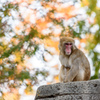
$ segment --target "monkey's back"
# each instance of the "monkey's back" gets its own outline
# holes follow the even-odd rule
[[[80,75],[84,74],[84,79],[83,79],[85,81],[85,80],[89,80],[90,79],[90,74],[92,74],[90,73],[90,65],[89,62],[86,56],[85,55],[81,50],[77,49],[76,51],[74,51],[72,55],[74,55],[74,52],[76,54],[76,57],[74,58],[75,60],[77,59],[79,59],[80,65],[79,67],[81,67],[79,68],[79,74],[75,77],[73,81],[76,81],[80,79],[77,79],[78,77],[77,76],[79,75],[80,78]],[[77,58],[75,59],[75,58]],[[81,77],[82,78],[82,76]]]

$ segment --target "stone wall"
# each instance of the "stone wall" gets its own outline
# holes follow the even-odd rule
[[[100,79],[96,79],[96,80],[85,81],[75,82],[62,83],[58,83],[50,85],[45,85],[38,88],[36,95],[35,100],[100,100]]]

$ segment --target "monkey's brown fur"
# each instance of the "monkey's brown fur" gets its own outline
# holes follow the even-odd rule
[[[75,42],[73,38],[69,37],[62,37],[61,39],[60,37],[59,47],[60,53],[59,58],[62,65],[61,67],[59,76],[60,82],[67,82],[78,81],[82,81],[89,80],[90,78],[90,65],[87,58],[86,57],[82,51],[78,49],[75,45]],[[69,42],[72,43],[71,54],[69,55],[65,54],[65,49],[64,44]]]

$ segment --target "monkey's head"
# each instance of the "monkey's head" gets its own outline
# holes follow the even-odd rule
[[[60,52],[64,54],[65,55],[70,55],[76,48],[74,39],[70,37],[62,37],[61,39],[60,37],[59,48]]]

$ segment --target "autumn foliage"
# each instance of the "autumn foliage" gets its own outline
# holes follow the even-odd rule
[[[64,36],[69,36],[74,37],[77,43],[77,47],[81,49],[85,52],[90,55],[90,57],[92,60],[95,72],[94,73],[91,78],[92,79],[98,78],[99,71],[100,65],[99,59],[100,53],[94,49],[100,45],[100,19],[99,17],[100,13],[100,9],[98,5],[97,4],[97,0],[92,0],[93,2],[88,1],[90,0],[74,1],[70,1],[68,2],[60,0],[24,0],[4,1],[4,2],[1,0],[0,3],[2,6],[0,9],[1,12],[0,17],[0,72],[0,86],[2,87],[1,92],[2,96],[1,96],[0,100],[3,100],[3,98],[6,100],[10,97],[10,100],[19,100],[21,96],[22,95],[18,92],[23,85],[23,83],[25,87],[24,92],[25,95],[35,95],[36,88],[34,88],[38,85],[55,83],[59,82],[59,80],[58,76],[60,64],[58,55],[59,55],[58,45],[59,43],[59,37]],[[3,88],[7,88],[5,92]]]

